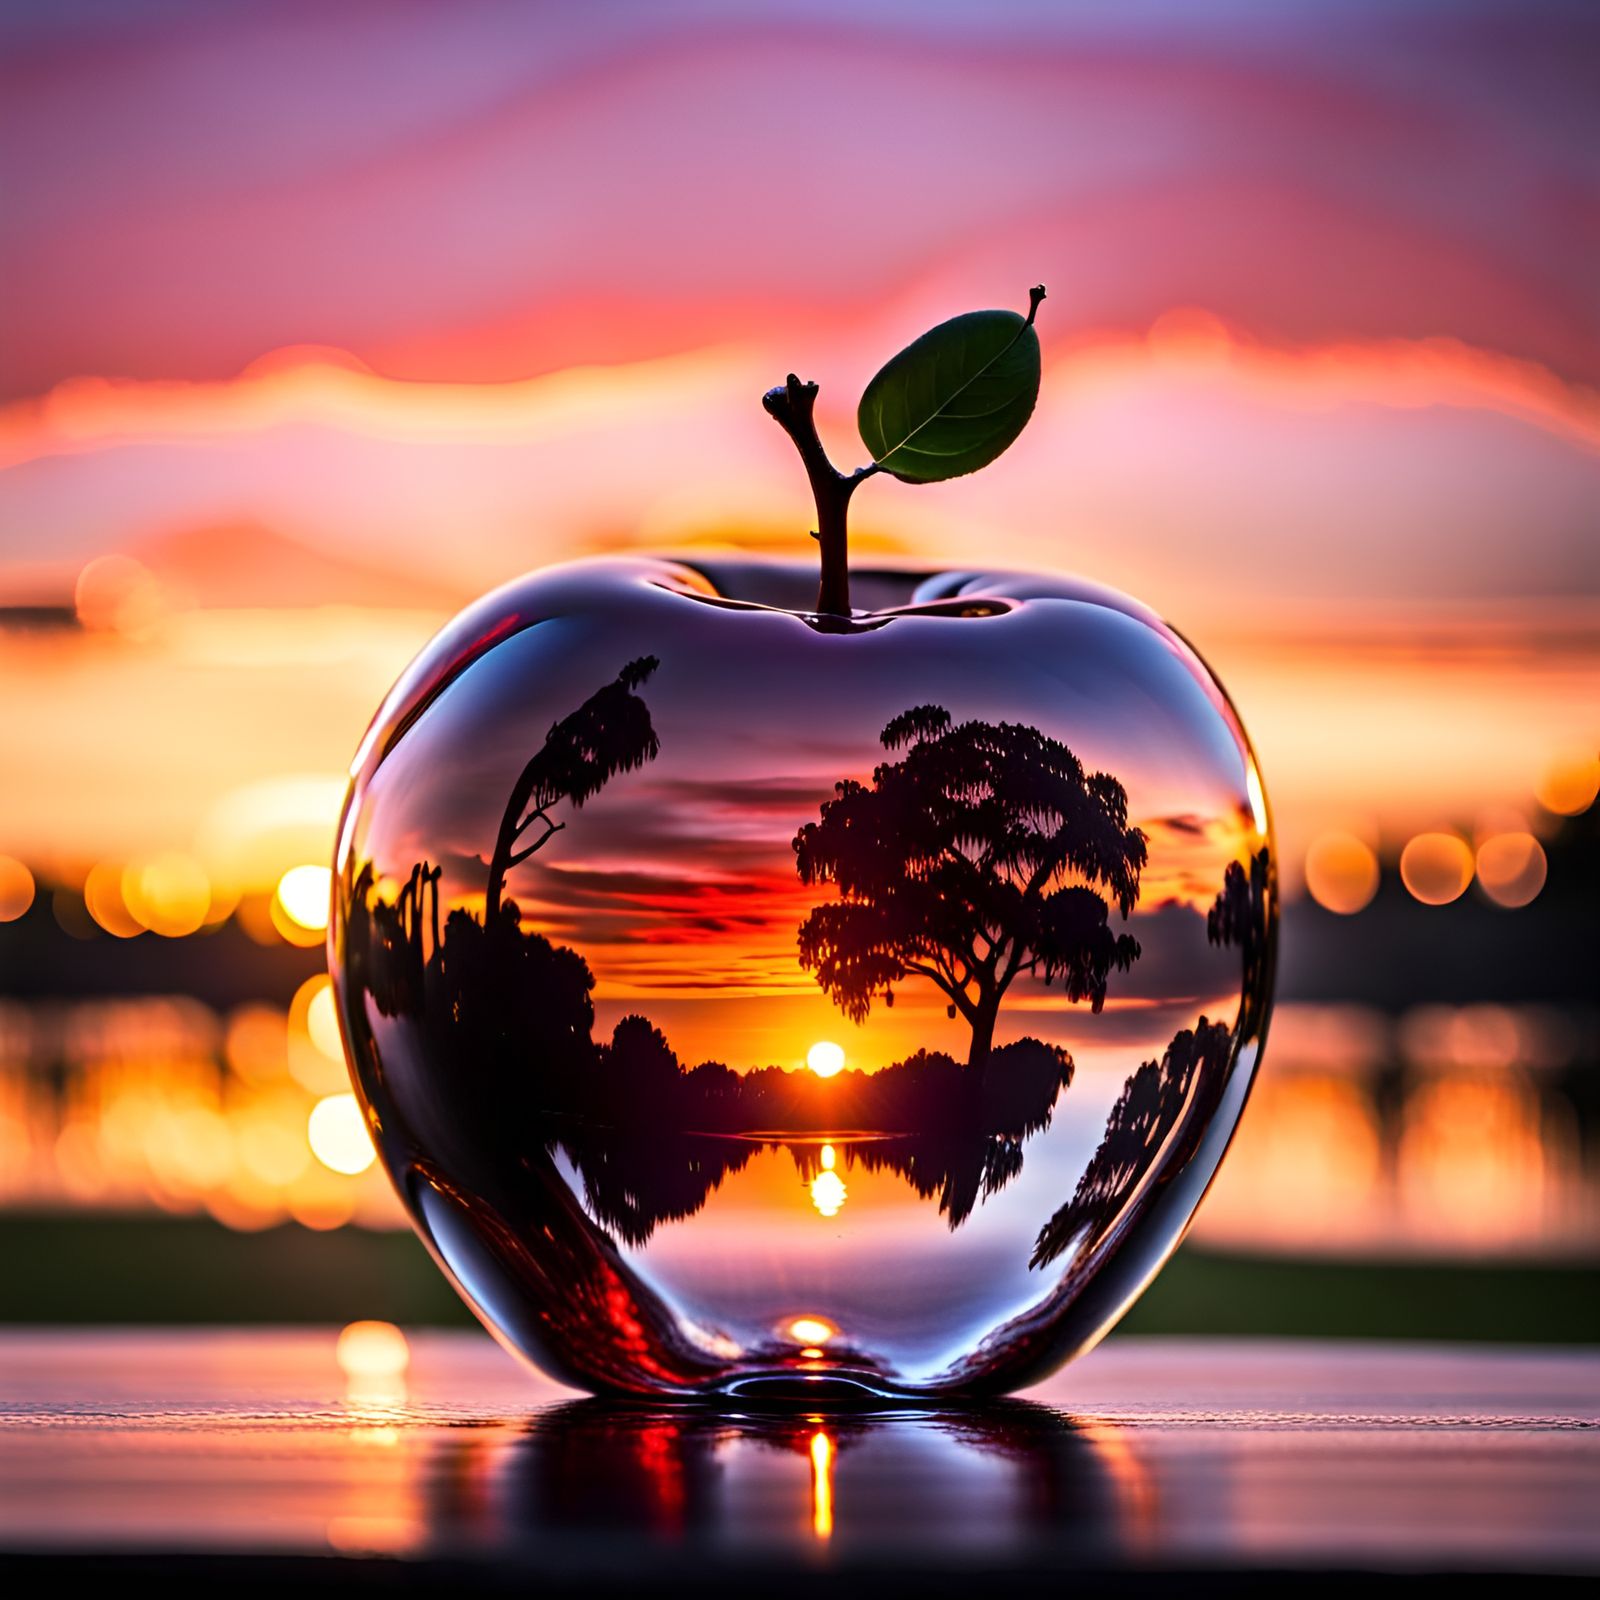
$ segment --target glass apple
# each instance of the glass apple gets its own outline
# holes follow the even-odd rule
[[[1178,634],[1134,600],[1074,579],[1014,573],[856,571],[849,605],[818,605],[814,569],[754,563],[619,559],[558,566],[489,595],[437,637],[393,690],[362,745],[338,838],[331,958],[352,1074],[382,1159],[423,1240],[472,1308],[507,1345],[561,1380],[595,1391],[666,1395],[972,1395],[1020,1388],[1095,1344],[1177,1245],[1222,1158],[1256,1071],[1269,1013],[1276,910],[1271,834],[1259,777],[1242,725],[1205,664]]]

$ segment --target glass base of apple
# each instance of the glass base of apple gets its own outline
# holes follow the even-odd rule
[[[509,1347],[565,1383],[598,1392],[820,1403],[988,1395],[1022,1388],[1099,1341],[1174,1250],[1226,1151],[1260,1058],[1269,1012],[1277,910],[1270,825],[1248,738],[1221,687],[1186,640],[1139,603],[1084,580],[1038,574],[880,570],[855,574],[851,617],[814,614],[815,573],[786,564],[623,558],[551,568],[486,597],[437,637],[391,692],[362,745],[339,834],[330,955],[351,1071],[386,1168],[429,1250],[485,1324]]]

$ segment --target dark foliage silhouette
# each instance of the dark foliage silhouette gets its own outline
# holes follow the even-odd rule
[[[768,1067],[741,1074],[713,1061],[685,1070],[660,1031],[640,1016],[621,1019],[609,1042],[596,1047],[597,1066],[570,1107],[550,1120],[551,1137],[573,1158],[594,1216],[630,1242],[643,1243],[659,1223],[693,1215],[728,1174],[741,1170],[758,1148],[787,1147],[805,1181],[816,1176],[821,1135],[866,1134],[843,1142],[845,1165],[897,1172],[925,1199],[936,1199],[952,1230],[964,1222],[980,1199],[994,1193],[1021,1172],[1023,1141],[1049,1125],[1058,1096],[1071,1082],[1073,1067],[1067,1052],[1035,1040],[1023,1039],[995,1050],[984,1073],[976,1074],[947,1055],[924,1051],[871,1075],[851,1068],[826,1081],[807,1071]]]
[[[1128,1080],[1108,1119],[1105,1135],[1071,1198],[1041,1230],[1030,1265],[1040,1267],[1056,1259],[1078,1240],[1089,1250],[1102,1238],[1147,1176],[1181,1168],[1216,1107],[1237,1037],[1250,1036],[1259,1024],[1260,997],[1267,993],[1265,966],[1270,957],[1271,861],[1265,847],[1245,865],[1237,861],[1227,864],[1222,888],[1206,915],[1209,942],[1240,950],[1243,1000],[1235,1029],[1201,1017],[1195,1029],[1179,1031],[1158,1061],[1146,1061]]]
[[[461,908],[446,917],[440,942],[424,961],[423,911],[413,896],[390,905],[370,899],[370,874],[362,875],[350,918],[353,964],[380,1015],[412,1018],[454,1067],[454,1094],[484,1141],[503,1145],[516,1162],[539,1150],[566,1153],[581,1180],[590,1211],[601,1224],[632,1244],[643,1244],[660,1224],[697,1213],[720,1183],[764,1148],[787,1147],[807,1179],[823,1135],[872,1135],[848,1139],[845,1162],[898,1172],[957,1228],[978,1203],[1021,1172],[1023,1141],[1049,1125],[1058,1096],[1072,1081],[1072,1059],[1057,1047],[1026,1038],[996,1049],[978,1071],[942,1053],[922,1051],[874,1074],[848,1068],[830,1079],[771,1065],[741,1074],[716,1061],[685,1068],[661,1031],[641,1015],[624,1016],[606,1041],[593,1038],[592,974],[580,955],[521,927],[516,902],[506,900],[495,923],[485,926]]]
[[[1263,847],[1251,860],[1248,869],[1236,861],[1227,866],[1223,888],[1207,914],[1207,935],[1211,943],[1238,948],[1241,954],[1244,1003],[1240,1020],[1241,1031],[1253,1034],[1260,1021],[1261,998],[1271,991],[1265,968],[1270,956],[1270,925],[1272,897],[1272,869],[1269,851]]]
[[[772,1066],[739,1073],[714,1060],[687,1067],[647,1016],[625,1015],[606,1037],[594,1037],[593,975],[581,955],[523,927],[517,903],[503,896],[505,875],[567,826],[550,813],[561,801],[577,807],[660,750],[640,689],[658,665],[644,656],[555,726],[520,775],[500,821],[482,921],[459,907],[440,920],[439,867],[419,862],[393,901],[377,894],[370,864],[354,882],[348,904],[349,967],[380,1016],[411,1020],[454,1070],[452,1093],[476,1141],[505,1155],[507,1170],[563,1156],[581,1184],[589,1213],[613,1235],[640,1245],[663,1223],[692,1215],[762,1148],[787,1148],[803,1179],[815,1177],[824,1138],[838,1139],[844,1170],[894,1171],[956,1227],[1022,1170],[1025,1141],[1046,1128],[1074,1070],[1067,1052],[1034,1039],[992,1046],[998,1003],[1015,976],[1030,971],[1099,1007],[1109,972],[1138,958],[1137,942],[1111,933],[1106,892],[1125,915],[1137,902],[1145,836],[1127,825],[1124,789],[1106,774],[1087,775],[1067,748],[1026,726],[953,723],[940,707],[916,708],[891,722],[882,739],[906,756],[877,770],[872,788],[846,783],[795,841],[802,876],[838,883],[843,899],[813,912],[801,934],[802,956],[850,1014],[865,1015],[873,994],[906,974],[931,976],[974,1028],[968,1061],[925,1049],[874,1074],[848,1068],[829,1079]],[[1143,1067],[1090,1175],[1056,1223],[1074,1233],[1096,1207],[1110,1211],[1130,1160],[1122,1147],[1164,1116],[1169,1094],[1146,1080],[1154,1072],[1187,1082],[1194,1067],[1181,1034],[1162,1063]],[[1234,869],[1213,913],[1214,937],[1243,946],[1255,938],[1248,882]]]
[[[920,706],[893,718],[880,735],[885,748],[905,755],[877,766],[870,786],[848,779],[794,839],[798,871],[804,883],[835,883],[840,898],[813,910],[799,931],[800,962],[849,1018],[862,1022],[879,994],[892,1005],[894,985],[910,975],[932,981],[971,1028],[970,1065],[979,1066],[990,1052],[1001,999],[1018,974],[1029,973],[1100,1010],[1111,970],[1127,970],[1140,953],[1136,939],[1110,930],[1107,894],[1125,918],[1137,901],[1147,845],[1143,831],[1127,825],[1127,793],[1109,774],[1087,774],[1068,747],[1031,726],[973,721],[957,724],[941,706]]]
[[[1029,1264],[1039,1268],[1056,1259],[1080,1239],[1088,1250],[1104,1236],[1148,1173],[1175,1165],[1175,1153],[1165,1148],[1199,1078],[1206,1087],[1221,1078],[1231,1053],[1233,1030],[1202,1017],[1195,1029],[1180,1030],[1158,1061],[1145,1061],[1128,1080],[1108,1119],[1105,1134],[1069,1201],[1059,1209],[1041,1231]]]
[[[553,820],[550,810],[563,801],[578,809],[617,775],[643,765],[659,754],[659,742],[645,704],[636,692],[658,668],[658,658],[646,655],[627,664],[615,680],[592,695],[580,707],[552,727],[539,751],[527,763],[513,788],[503,814],[490,863],[485,909],[485,926],[494,926],[499,915],[507,873],[537,852],[567,824]]]

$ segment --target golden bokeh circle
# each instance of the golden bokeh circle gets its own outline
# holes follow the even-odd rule
[[[1379,862],[1375,852],[1364,840],[1349,832],[1331,831],[1318,836],[1308,850],[1305,859],[1305,878],[1307,891],[1319,906],[1340,915],[1351,915],[1365,908],[1376,894],[1380,878]]]
[[[1406,844],[1400,859],[1401,877],[1408,891],[1421,903],[1435,906],[1451,903],[1462,895],[1472,881],[1475,865],[1473,853],[1464,840],[1452,833],[1426,832],[1415,836]]]

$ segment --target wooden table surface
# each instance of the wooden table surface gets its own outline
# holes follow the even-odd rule
[[[1011,1591],[1074,1594],[1182,1586],[1189,1592],[1342,1586],[1477,1574],[1539,1574],[1589,1584],[1600,1565],[1600,1352],[1116,1339],[1016,1404],[969,1409],[728,1414],[698,1408],[626,1407],[579,1399],[523,1371],[483,1336],[415,1334],[407,1377],[351,1385],[336,1365],[334,1330],[0,1333],[0,1570],[14,1578],[158,1576],[164,1589],[357,1586],[396,1589],[713,1593],[746,1586],[767,1594],[879,1591],[965,1594],[991,1580]]]

